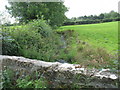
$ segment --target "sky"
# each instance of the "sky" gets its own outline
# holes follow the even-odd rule
[[[106,13],[105,12],[107,13],[111,11],[112,10],[116,11],[117,13],[118,11],[118,3],[120,0],[64,0],[65,2],[64,1],[65,6],[67,6],[69,10],[69,11],[64,14],[69,18],[83,16],[88,15],[86,16],[91,15],[98,15],[102,13]],[[6,11],[5,10],[5,5],[8,5],[7,0],[0,0],[0,12]],[[8,19],[13,21],[13,18],[10,18]],[[5,15],[9,17],[9,16],[6,12]]]
[[[0,13],[2,13],[3,15],[2,17],[0,17],[0,20],[2,20],[2,21],[0,21],[0,22],[2,22],[2,23],[6,23],[6,22],[10,21],[11,23],[14,23],[15,22],[15,18],[11,17],[11,15],[7,12],[7,10],[5,9],[5,5],[9,6],[8,1],[7,0],[0,0]],[[1,19],[2,18],[2,19]]]
[[[69,10],[66,14],[67,17],[69,18],[73,17],[77,17],[87,15],[87,16],[90,15],[98,15],[102,13],[106,13],[105,12],[107,13],[111,11],[112,10],[116,11],[117,13],[118,11],[118,3],[120,0],[65,0],[65,4],[68,8],[69,6]]]

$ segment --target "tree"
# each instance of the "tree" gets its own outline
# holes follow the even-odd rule
[[[92,20],[94,17],[93,15],[90,15],[89,18],[90,19]]]
[[[100,18],[98,19],[104,19],[104,14],[101,13],[98,17]]]
[[[119,16],[119,14],[117,12],[113,11],[112,10],[109,14],[111,15],[111,18],[115,18]]]
[[[87,19],[87,18],[86,14],[83,18],[83,19]]]
[[[108,19],[108,18],[113,19],[117,17],[119,17],[119,13],[116,12],[112,10],[113,11],[111,11],[108,13],[104,13],[104,17]]]
[[[95,15],[93,17],[94,20],[98,19],[98,17],[99,16]]]
[[[62,25],[64,21],[66,18],[65,13],[67,10],[67,9],[63,3],[63,2],[39,2],[40,3],[36,2],[10,2],[8,3],[12,6],[8,7],[6,5],[6,7],[11,15],[16,18],[18,18],[20,22],[27,22],[34,19],[43,19],[47,20],[48,23],[52,26],[53,26],[53,27]]]

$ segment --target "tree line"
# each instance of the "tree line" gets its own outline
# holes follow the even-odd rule
[[[109,22],[116,21],[120,21],[120,14],[112,10],[113,11],[111,11],[108,13],[102,13],[99,15],[93,15],[85,16],[87,15],[79,17],[74,17],[70,19],[69,19],[62,25],[73,25],[86,24],[91,24],[96,23]]]

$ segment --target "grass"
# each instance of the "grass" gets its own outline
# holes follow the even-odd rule
[[[64,55],[67,54],[65,60],[70,58],[67,58],[70,56],[72,64],[73,63],[77,63],[87,67],[104,68],[108,68],[117,69],[118,61],[117,55],[118,47],[118,22],[111,22],[107,23],[92,24],[82,25],[77,25],[63,26],[58,29],[58,32],[65,32],[64,37],[68,36],[66,40],[66,42],[71,41],[73,42],[71,43],[66,44],[69,46],[66,48],[68,51],[68,53],[64,53]],[[72,31],[74,35],[69,35],[71,31]],[[69,61],[68,59],[67,61]]]
[[[58,34],[63,35],[66,42],[66,48],[60,48],[60,53],[55,55],[52,54],[54,53],[48,53],[48,54],[50,57],[53,56],[52,61],[55,57],[55,61],[57,58],[57,60],[62,59],[68,62],[69,63],[75,63],[90,67],[101,68],[116,68],[117,70],[118,60],[117,56],[118,44],[118,22],[110,22],[108,23],[91,24],[83,25],[76,25],[64,26],[60,27],[57,31]],[[13,29],[17,28],[21,29],[22,28],[26,28],[26,25],[22,25],[20,26],[12,26],[9,28]],[[34,55],[39,56],[38,54],[38,52]],[[33,55],[35,54],[31,52],[31,55]],[[25,51],[23,52],[26,54],[27,54]],[[45,60],[46,60],[46,58],[42,59]],[[33,35],[33,34],[34,33],[30,34]],[[35,37],[37,37],[36,34]],[[25,38],[28,36],[24,37]],[[47,49],[43,50],[44,51]],[[28,54],[27,56],[29,56]],[[36,59],[38,59],[37,57]]]
[[[61,52],[64,52],[60,55],[60,58],[62,58],[68,62],[76,64],[76,63],[82,65],[86,67],[93,68],[100,68],[98,69],[105,68],[110,68],[114,70],[118,69],[117,67],[118,63],[117,58],[111,55],[110,53],[115,54],[118,49],[118,23],[116,22],[111,22],[109,23],[92,24],[82,25],[78,25],[64,26],[60,27],[58,31],[62,32],[63,33],[64,31],[64,38],[67,44],[66,48]],[[30,81],[29,76],[25,78],[20,78],[14,82],[11,77],[13,77],[12,76],[11,72],[6,72],[6,71],[2,74],[5,74],[4,83],[4,87],[8,87],[27,88],[44,88],[49,87],[51,82],[47,81],[45,78],[41,78],[33,80],[31,80]],[[10,28],[14,30],[18,30],[22,28],[24,27],[25,28],[27,26],[23,25],[21,26],[11,26]],[[31,54],[32,55],[40,56],[39,53],[40,52],[35,52],[31,49],[29,49],[29,51]],[[33,34],[34,36],[34,37],[31,38],[36,38],[38,37],[37,33],[35,36],[34,34],[29,32],[28,34],[32,36]],[[49,51],[49,56],[52,56],[53,54],[50,52]],[[25,38],[23,39],[27,38],[28,35],[22,37]],[[56,57],[58,58],[59,56],[53,55]],[[73,87],[77,87],[73,85],[70,86]],[[25,32],[22,33],[22,35],[24,35]],[[84,44],[87,42],[89,44]],[[25,51],[23,52],[26,54],[27,54]],[[6,26],[6,30],[7,32],[7,27]],[[39,40],[40,39],[35,39],[35,40]],[[28,39],[30,38],[32,37],[28,37]],[[50,45],[48,46],[52,49],[50,46]],[[19,29],[15,29],[18,28],[20,28]],[[45,49],[43,49],[43,50],[47,50]],[[30,55],[29,53],[28,57]],[[45,57],[44,60],[46,60]],[[19,32],[18,35],[20,34]],[[8,75],[11,74],[10,76]],[[9,30],[9,26],[8,28]],[[16,33],[15,35],[17,35]],[[34,39],[32,40],[34,41]],[[10,71],[9,69],[8,71]],[[37,46],[37,43],[36,44]],[[48,50],[48,47],[47,49]],[[6,78],[8,79],[5,79]],[[13,82],[15,83],[12,83]],[[17,85],[14,85],[15,84]]]
[[[78,36],[78,38],[76,39],[81,40],[82,40],[86,42],[87,42],[95,47],[100,47],[104,48],[110,53],[116,53],[116,52],[118,49],[118,22],[110,22],[108,23],[93,24],[81,25],[75,25],[67,26],[63,26],[59,28],[61,31],[67,30],[71,30],[70,29],[75,31]]]

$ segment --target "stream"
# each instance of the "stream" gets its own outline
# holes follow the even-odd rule
[[[66,48],[67,46],[65,39],[63,35],[61,35],[61,40],[63,43],[62,48]]]

